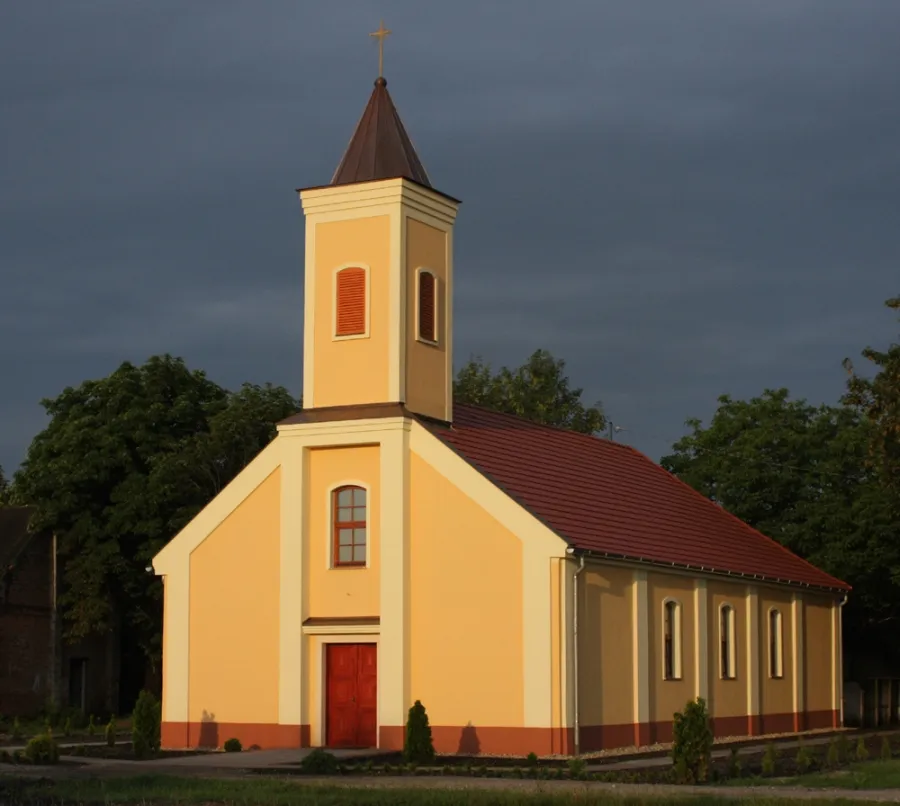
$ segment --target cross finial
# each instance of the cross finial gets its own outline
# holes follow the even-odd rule
[[[382,19],[379,29],[375,32],[370,33],[370,36],[378,39],[379,43],[379,77],[383,77],[383,52],[384,40],[386,36],[392,33],[390,30],[384,28],[383,21]]]

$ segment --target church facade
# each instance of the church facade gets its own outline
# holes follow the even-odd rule
[[[697,695],[707,699],[717,735],[755,735],[839,726],[841,719],[841,609],[849,588],[733,517],[630,447],[453,402],[453,236],[459,201],[433,188],[380,77],[331,184],[299,191],[306,226],[303,411],[279,424],[276,438],[153,559],[165,588],[162,739],[165,747],[221,746],[231,736],[260,747],[402,747],[408,709],[418,699],[426,706],[439,752],[567,754],[669,740],[674,713]]]

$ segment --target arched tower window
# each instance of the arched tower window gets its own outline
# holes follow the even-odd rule
[[[735,634],[735,610],[730,604],[723,604],[720,609],[720,676],[724,679],[736,679]]]
[[[332,491],[333,533],[333,566],[340,567],[365,566],[367,558],[367,501],[366,490],[357,486],[344,486]]]
[[[361,336],[365,335],[367,330],[367,270],[360,267],[347,267],[336,272],[335,287],[335,337]]]
[[[682,678],[681,657],[682,652],[681,641],[681,605],[673,600],[666,600],[663,609],[663,652],[664,666],[663,670],[664,680],[678,680]]]
[[[418,338],[424,341],[434,343],[438,342],[437,329],[437,279],[432,272],[421,269],[418,273]]]
[[[783,677],[783,627],[782,614],[778,609],[772,608],[769,612],[769,671],[770,677],[778,679]]]

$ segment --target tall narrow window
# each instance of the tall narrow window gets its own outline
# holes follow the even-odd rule
[[[437,281],[435,275],[428,271],[420,270],[418,277],[418,334],[420,339],[433,343],[437,342]]]
[[[353,486],[346,486],[332,491],[333,525],[333,563],[334,567],[362,566],[366,565],[367,535],[367,502],[365,489]]]
[[[736,668],[734,633],[735,620],[733,607],[726,604],[720,608],[720,676],[725,679],[734,679],[736,675]]]
[[[367,301],[366,297],[367,283],[367,273],[365,269],[356,267],[342,269],[336,273],[335,292],[335,337],[366,335],[366,317]]]
[[[668,599],[664,606],[664,644],[663,648],[664,664],[663,674],[665,680],[676,680],[681,679],[681,608],[677,602]]]
[[[783,650],[782,617],[780,611],[774,608],[769,611],[769,672],[771,678],[783,678]]]

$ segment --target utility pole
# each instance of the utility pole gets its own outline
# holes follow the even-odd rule
[[[616,425],[611,421],[609,421],[608,426],[608,438],[610,441],[614,441],[614,434],[627,430],[623,427]]]

